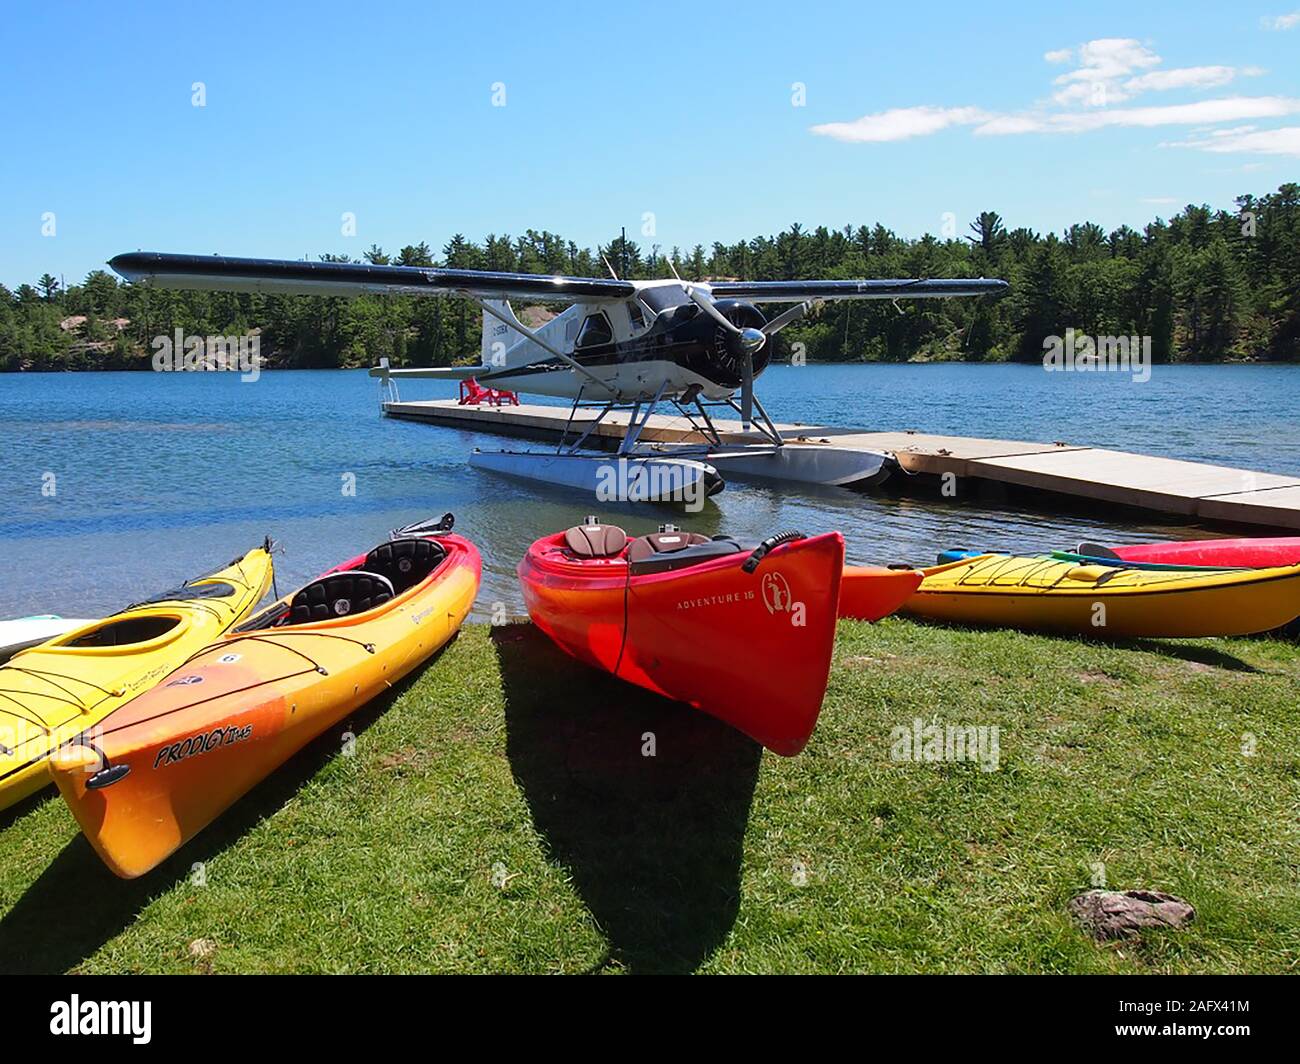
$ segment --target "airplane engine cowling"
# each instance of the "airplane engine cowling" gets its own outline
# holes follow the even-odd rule
[[[728,382],[738,387],[742,379],[745,353],[738,336],[716,325],[713,329],[711,348],[713,359],[722,376],[729,378]],[[740,300],[718,300],[713,304],[719,312],[739,328],[762,329],[767,320],[760,310],[753,304]],[[773,341],[769,338],[753,355],[753,373],[756,378],[770,363],[773,345]]]

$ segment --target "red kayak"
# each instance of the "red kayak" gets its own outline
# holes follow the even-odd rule
[[[728,723],[780,755],[795,755],[804,748],[815,726],[827,684],[833,648],[845,547],[839,532],[807,537],[793,531],[772,536],[752,549],[728,538],[711,539],[665,526],[658,534],[630,538],[617,526],[599,524],[593,516],[583,525],[535,541],[517,568],[531,620],[563,650],[579,660],[662,695],[689,704]]]
[[[1092,544],[1081,544],[1077,553],[1091,557],[1116,557],[1125,561],[1210,567],[1233,567],[1256,568],[1282,567],[1300,564],[1300,537],[1275,537],[1267,538],[1216,539],[1144,544],[1107,548]]]
[[[861,567],[847,566],[844,571],[841,585],[839,609],[840,617],[874,622],[894,613],[912,596],[924,578],[924,573],[918,569],[909,568],[895,569],[879,567]]]

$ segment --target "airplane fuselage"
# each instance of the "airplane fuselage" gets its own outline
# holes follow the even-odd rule
[[[581,389],[588,399],[612,398],[622,401],[650,400],[662,389],[663,399],[694,392],[714,401],[732,396],[742,383],[743,361],[731,336],[689,299],[679,281],[637,283],[636,295],[624,302],[576,303],[535,331],[543,341],[573,358],[587,373],[580,373],[537,343],[489,316],[485,321],[481,383],[509,390],[571,398]],[[761,327],[766,319],[753,304],[737,300],[718,300],[716,307],[737,326]],[[754,356],[753,373],[757,377],[771,361],[770,340]]]

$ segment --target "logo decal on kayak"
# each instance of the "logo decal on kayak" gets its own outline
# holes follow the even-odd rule
[[[679,610],[683,610],[725,605],[734,605],[753,600],[757,594],[751,590],[742,590],[742,591],[722,593],[691,599],[679,600],[676,607]]]
[[[167,683],[165,687],[182,686],[190,686],[200,684],[204,682],[204,677],[200,675],[192,674],[180,677]]]
[[[166,664],[154,668],[129,685],[130,689],[136,690],[150,688],[161,677],[167,674],[169,670]]]
[[[242,655],[235,653],[228,653],[218,658],[218,663],[225,664],[231,664],[236,663],[241,660]]]
[[[236,726],[215,729],[210,732],[194,735],[172,745],[160,748],[155,758],[154,769],[171,765],[192,756],[205,753],[223,746],[227,746],[250,739],[253,732],[253,725],[249,724],[242,727]]]
[[[783,575],[778,572],[770,571],[764,574],[761,585],[762,598],[769,613],[788,612],[792,607],[792,594],[788,583]]]

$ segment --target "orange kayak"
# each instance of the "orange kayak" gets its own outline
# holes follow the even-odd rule
[[[846,566],[841,583],[839,606],[839,617],[870,621],[877,621],[894,613],[912,596],[924,578],[924,573],[917,569],[894,569],[879,567],[862,567]]]
[[[479,587],[482,560],[471,542],[446,532],[447,519],[438,525],[414,525],[394,533],[392,540],[307,584],[196,654],[147,693],[138,696],[60,749],[50,764],[55,781],[89,841],[115,874],[131,879],[154,868],[306,744],[406,675],[445,644],[463,623]]]
[[[838,532],[806,538],[797,533],[783,533],[750,550],[729,539],[713,540],[672,529],[630,540],[623,530],[589,518],[586,524],[535,541],[517,569],[530,617],[560,648],[581,661],[664,696],[687,703],[732,725],[780,755],[795,755],[806,745],[819,716],[831,664],[845,544]]]

